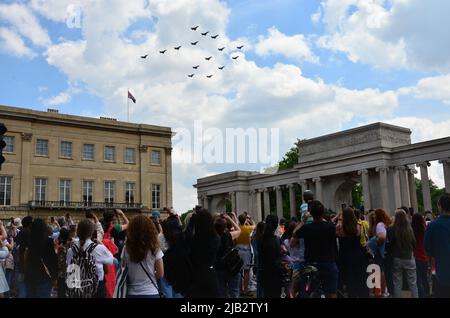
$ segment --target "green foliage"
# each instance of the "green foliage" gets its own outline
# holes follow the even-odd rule
[[[355,209],[359,209],[363,204],[363,194],[362,185],[358,183],[358,184],[355,185],[352,190],[352,204]]]
[[[443,193],[444,195],[445,190],[444,188],[440,188],[430,179],[429,181],[431,198],[432,204],[432,211],[434,214],[438,214],[437,201],[438,203],[439,198]],[[416,191],[418,203],[419,211],[420,213],[424,213],[423,197],[422,190],[422,185],[421,180],[415,178],[416,186]]]
[[[192,210],[188,210],[188,211],[182,214],[181,214],[180,218],[183,224],[185,224],[185,220],[188,214],[194,211]]]
[[[299,158],[299,152],[297,146],[294,146],[288,151],[278,165],[279,171],[290,169],[294,167],[298,162]]]

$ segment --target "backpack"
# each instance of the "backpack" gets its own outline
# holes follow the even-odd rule
[[[174,246],[170,246],[168,250],[165,253],[163,257],[165,277],[175,292],[185,295],[188,293],[193,283],[194,271],[190,255],[190,250],[189,245],[183,237],[180,237],[180,239]]]
[[[232,248],[227,251],[219,261],[218,263],[220,264],[220,268],[224,268],[227,273],[231,276],[234,276],[240,272],[243,267],[244,263],[242,259],[239,254],[238,250],[236,248]]]
[[[96,271],[96,264],[95,259],[92,254],[93,250],[96,248],[97,244],[93,243],[85,250],[74,244],[72,247],[73,256],[70,264],[67,268],[67,277],[66,281],[68,296],[70,298],[94,298],[97,293],[99,283]]]

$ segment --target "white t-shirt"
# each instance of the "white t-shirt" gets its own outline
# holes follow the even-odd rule
[[[141,262],[147,272],[151,277],[153,281],[153,284],[139,263],[132,262],[129,258],[128,252],[125,247],[124,256],[124,260],[128,267],[128,288],[127,293],[130,295],[158,295],[158,290],[154,284],[157,284],[157,281],[155,273],[155,261],[163,258],[163,252],[159,248],[154,255],[150,250],[147,254],[146,258]]]
[[[163,253],[166,252],[169,247],[168,243],[165,237],[162,232],[158,234],[158,238],[160,245],[160,247]]]
[[[376,225],[376,235],[381,234],[387,235],[386,234],[386,227],[384,223],[380,222]]]
[[[112,254],[103,244],[98,244],[92,252],[94,258],[96,263],[96,271],[99,281],[104,281],[104,274],[103,265],[112,265],[114,259]],[[72,247],[67,252],[66,260],[68,265],[70,264],[73,256]],[[87,239],[83,247],[83,250],[86,250],[92,242],[90,239]],[[79,248],[79,241],[74,242]]]

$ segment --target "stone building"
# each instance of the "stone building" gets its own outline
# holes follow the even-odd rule
[[[61,114],[56,109],[45,112],[21,108],[0,106],[0,121],[6,125],[8,131],[5,135],[6,146],[4,151],[6,160],[0,172],[0,219],[6,219],[13,216],[31,215],[45,217],[52,215],[57,217],[69,211],[77,218],[81,216],[87,208],[101,212],[106,208],[121,208],[127,213],[143,212],[148,214],[152,209],[159,210],[163,207],[172,205],[171,128],[123,122],[110,118],[92,118]]]
[[[410,129],[383,123],[376,123],[299,142],[298,146],[300,153],[299,162],[294,168],[273,174],[264,174],[246,171],[235,171],[198,179],[196,185],[199,203],[213,211],[224,211],[226,202],[231,203],[232,210],[239,212],[247,211],[259,221],[272,212],[276,212],[279,217],[283,216],[282,195],[284,191],[289,192],[290,214],[295,215],[299,208],[295,198],[295,188],[312,190],[316,199],[322,201],[325,207],[338,212],[343,204],[351,205],[352,200],[351,193],[354,186],[358,183],[362,185],[365,210],[381,207],[392,213],[399,207],[404,206],[418,209],[415,180],[416,168],[420,169],[425,210],[432,210],[428,174],[429,161],[438,160],[443,169],[446,192],[450,192],[450,137],[411,144]],[[270,192],[275,192],[276,210],[270,211]]]

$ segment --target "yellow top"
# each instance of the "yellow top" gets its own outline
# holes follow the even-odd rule
[[[252,226],[242,225],[241,227],[240,225],[241,232],[240,236],[236,239],[236,245],[240,245],[238,244],[245,245],[250,245],[251,240],[250,235],[254,228],[254,226]]]
[[[360,244],[364,247],[367,246],[368,236],[369,225],[367,221],[363,220],[359,220],[358,222],[361,226]]]

